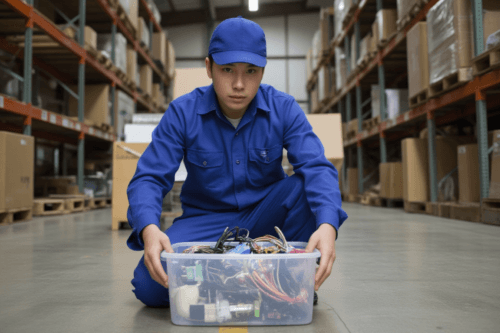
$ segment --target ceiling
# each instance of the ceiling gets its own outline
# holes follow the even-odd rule
[[[219,21],[240,15],[246,18],[254,18],[281,15],[287,15],[304,13],[319,12],[320,7],[333,6],[333,0],[259,0],[259,9],[256,13],[248,11],[248,0],[154,0],[158,8],[162,15],[161,25],[165,27],[198,23],[204,23],[212,21]]]

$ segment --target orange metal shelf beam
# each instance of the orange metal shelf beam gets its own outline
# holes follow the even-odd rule
[[[147,4],[145,0],[140,0],[140,4],[141,4],[145,7],[146,11],[148,14],[150,21],[152,21],[154,26],[158,32],[162,31],[161,27],[158,23],[154,17],[153,13],[152,13]]]
[[[108,141],[115,141],[116,137],[112,134],[106,133],[88,126],[83,123],[72,120],[62,115],[34,107],[30,104],[26,104],[12,99],[6,96],[0,96],[0,98],[3,102],[3,109],[12,113],[27,117],[55,125],[75,131],[75,134],[80,133],[93,136]]]

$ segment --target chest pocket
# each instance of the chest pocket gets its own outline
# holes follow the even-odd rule
[[[284,172],[281,165],[283,149],[282,145],[278,145],[268,148],[249,148],[249,157],[248,170],[249,180],[251,184],[258,187],[268,185],[284,178]]]
[[[186,160],[190,165],[186,165],[188,173],[193,179],[193,181],[201,187],[214,189],[222,186],[223,176],[223,170],[224,155],[222,152],[202,151],[187,149],[186,154]]]

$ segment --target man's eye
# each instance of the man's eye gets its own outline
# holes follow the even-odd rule
[[[255,69],[249,69],[248,72],[249,74],[253,74],[257,72],[256,71]]]
[[[231,71],[231,69],[229,68],[223,68],[223,71],[227,73],[230,73]]]

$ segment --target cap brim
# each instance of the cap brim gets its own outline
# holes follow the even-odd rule
[[[248,63],[254,65],[258,67],[265,67],[267,62],[266,58],[258,55],[254,53],[243,51],[228,51],[224,52],[214,53],[213,52],[212,57],[217,65],[224,65],[232,63]]]

